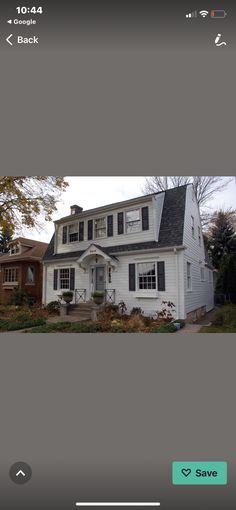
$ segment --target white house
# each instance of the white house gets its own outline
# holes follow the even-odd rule
[[[55,232],[44,257],[43,290],[43,303],[46,304],[57,299],[64,290],[73,290],[75,303],[91,301],[92,292],[104,291],[107,302],[117,303],[124,301],[129,311],[134,307],[141,307],[145,314],[153,315],[162,309],[162,301],[172,301],[175,305],[177,319],[194,319],[212,309],[214,305],[213,292],[213,269],[205,252],[199,210],[191,184],[177,188],[84,211],[80,206],[71,206],[70,215],[55,221]]]

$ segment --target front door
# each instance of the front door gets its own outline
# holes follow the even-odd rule
[[[96,269],[96,291],[99,292],[104,292],[105,288],[105,270],[104,266],[97,266]]]

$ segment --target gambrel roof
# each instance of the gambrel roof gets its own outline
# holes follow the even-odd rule
[[[165,193],[158,242],[154,241],[150,241],[117,245],[106,247],[99,246],[99,248],[109,255],[142,250],[152,250],[162,248],[168,248],[183,245],[184,220],[185,214],[186,191],[187,185],[186,185],[171,189],[159,193]],[[78,258],[83,254],[85,250],[81,251],[72,251],[58,254],[54,254],[54,234],[43,258],[44,261],[49,261],[61,259]],[[146,198],[151,197],[157,194],[152,194],[128,201],[120,202],[116,204],[112,204],[113,209],[122,207],[122,204],[126,205],[131,204]],[[61,223],[65,221],[77,219],[83,217],[83,213],[79,215],[71,215],[57,221],[56,223]],[[105,210],[108,206],[103,207],[84,212],[87,216],[89,212],[94,214],[97,210],[100,213],[103,209]]]

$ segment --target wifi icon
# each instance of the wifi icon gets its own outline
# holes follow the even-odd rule
[[[203,18],[207,17],[207,16],[209,13],[209,11],[205,10],[200,11],[199,13]]]

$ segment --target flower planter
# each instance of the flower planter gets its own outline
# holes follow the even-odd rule
[[[92,295],[93,300],[95,304],[100,305],[103,303],[104,299],[104,293],[101,293],[97,292]]]

